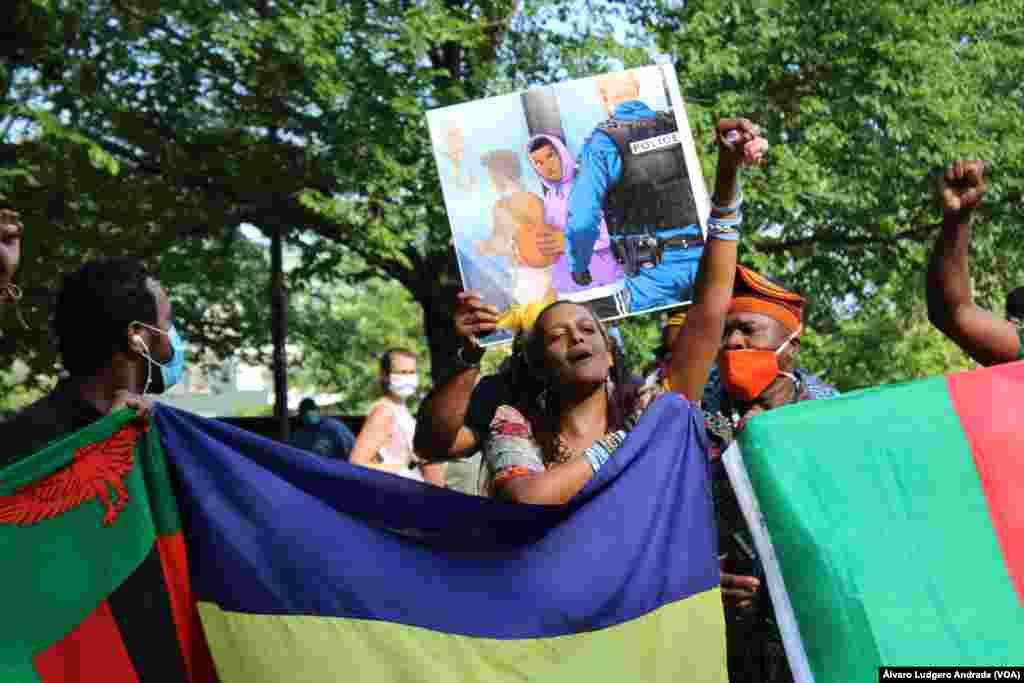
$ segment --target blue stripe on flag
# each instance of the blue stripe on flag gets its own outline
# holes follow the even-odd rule
[[[665,605],[719,585],[715,526],[701,413],[676,395],[659,398],[598,476],[566,506],[515,505],[466,495],[341,462],[325,460],[220,423],[161,406],[155,415],[180,487],[179,496],[197,600],[213,602],[227,610],[252,613],[332,616],[383,620],[461,635],[513,639],[557,636],[599,629],[634,619]]]

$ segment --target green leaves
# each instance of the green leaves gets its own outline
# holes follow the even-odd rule
[[[428,376],[430,367],[428,350],[422,335],[422,324],[418,305],[400,285],[376,277],[357,284],[320,286],[293,296],[293,326],[295,337],[302,340],[301,362],[297,363],[291,377],[297,386],[315,388],[322,392],[339,394],[338,407],[345,414],[361,414],[380,394],[378,357],[388,348],[408,348],[419,356],[418,365],[421,377]]]
[[[96,145],[89,145],[88,150],[89,159],[95,168],[103,170],[113,176],[118,175],[121,165],[118,159],[101,148]]]
[[[753,117],[773,143],[769,166],[746,174],[744,261],[788,280],[818,301],[812,321],[824,337],[813,363],[856,369],[865,384],[894,377],[878,363],[845,362],[888,338],[884,324],[872,342],[872,321],[909,316],[923,297],[921,276],[933,230],[927,173],[961,155],[987,158],[997,167],[974,246],[976,287],[983,302],[997,309],[1006,289],[1024,280],[1024,253],[1017,248],[1024,169],[1024,0],[912,0],[870,5],[847,0],[689,0],[670,9],[663,0],[424,0],[278,0],[273,3],[225,3],[213,0],[60,3],[43,0],[15,0],[20,52],[0,51],[4,75],[14,75],[0,102],[11,159],[1,176],[22,205],[28,230],[21,282],[32,331],[12,340],[35,374],[51,372],[53,359],[46,333],[48,301],[60,273],[97,254],[136,254],[162,262],[164,277],[182,289],[179,307],[193,337],[220,353],[265,340],[265,266],[235,234],[243,222],[266,232],[285,225],[297,256],[290,269],[297,310],[307,311],[306,294],[336,286],[355,299],[393,296],[366,283],[366,270],[403,287],[428,316],[397,304],[386,309],[427,333],[436,357],[450,340],[451,302],[458,278],[423,114],[426,109],[650,61],[654,49],[673,56],[708,179],[713,177],[712,125],[719,116],[737,114]],[[889,364],[908,373],[932,371],[945,356],[907,342]],[[291,340],[310,345],[320,332],[302,323]],[[376,334],[354,324],[334,331],[341,338]],[[642,357],[649,333],[627,332]],[[322,345],[325,368],[343,350]],[[370,365],[370,348],[349,349]],[[357,314],[314,309],[330,317]],[[913,333],[929,337],[924,322]]]
[[[1024,127],[1024,103],[1018,75],[1024,65],[1024,1],[1008,0],[962,3],[926,0],[866,5],[846,0],[823,3],[798,0],[725,3],[695,0],[686,3],[680,32],[672,25],[677,15],[658,3],[634,3],[631,11],[651,28],[662,50],[675,55],[684,96],[711,107],[698,129],[719,115],[746,114],[761,124],[773,144],[768,167],[747,177],[744,260],[785,279],[818,301],[812,323],[831,332],[820,353],[809,356],[819,368],[857,367],[862,377],[844,374],[844,386],[861,386],[958,367],[962,364],[920,315],[925,263],[937,215],[932,212],[927,174],[959,157],[990,159],[1009,172],[995,179],[986,202],[988,213],[975,238],[973,270],[980,299],[998,311],[1005,291],[1024,280],[1016,250],[1009,245],[1020,221],[1008,217],[1020,208],[1019,184],[1024,163],[1018,132]],[[911,332],[899,337],[894,331],[911,314],[918,316]],[[869,348],[880,362],[863,361]],[[704,160],[714,160],[709,145]]]

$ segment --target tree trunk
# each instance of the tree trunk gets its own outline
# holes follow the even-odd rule
[[[279,438],[285,442],[289,437],[289,424],[286,345],[287,329],[288,294],[285,286],[283,268],[283,229],[279,224],[274,226],[271,238],[271,274],[270,283],[271,315],[273,354],[272,367],[275,398],[274,414],[278,425]]]
[[[450,374],[458,343],[454,331],[454,318],[456,295],[462,288],[453,247],[444,255],[439,254],[427,261],[429,265],[425,272],[439,274],[435,277],[423,277],[417,280],[411,290],[415,298],[423,308],[423,327],[428,343],[431,359],[431,379],[435,385],[444,382]]]

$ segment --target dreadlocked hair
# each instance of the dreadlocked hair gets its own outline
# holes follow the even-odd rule
[[[570,304],[582,306],[590,312],[607,348],[611,351],[614,363],[609,371],[610,389],[608,405],[607,427],[609,431],[623,429],[638,399],[640,385],[627,367],[623,352],[590,307],[561,299],[549,305],[540,312],[532,329],[520,332],[514,341],[513,355],[506,367],[506,378],[520,408],[529,421],[535,438],[540,445],[546,462],[565,462],[573,456],[564,446],[559,436],[559,407],[549,379],[543,367],[543,337],[537,333],[539,323],[549,310],[559,305]]]

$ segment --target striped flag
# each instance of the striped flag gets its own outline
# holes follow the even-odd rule
[[[191,592],[186,550],[159,440],[154,430],[131,421],[132,414],[125,410],[0,471],[0,555],[3,565],[0,599],[4,616],[0,621],[0,681],[70,683],[100,680],[119,683],[165,680],[198,683],[217,680],[203,638]]]
[[[759,541],[785,637],[786,606],[790,604],[800,633],[786,644],[795,672],[801,668],[800,649],[806,654],[807,675],[797,680],[844,683],[876,679],[880,666],[1020,666],[1024,649],[1024,507],[1018,501],[1024,489],[1024,362],[998,367],[852,393],[829,401],[806,402],[754,417],[741,437],[742,461],[732,460],[730,473]],[[744,488],[742,462],[753,486]],[[784,583],[772,587],[774,567]]]
[[[480,681],[697,682],[726,680],[724,633],[714,522],[700,413],[675,395],[659,398],[602,472],[566,506],[521,506],[460,494],[383,473],[310,456],[215,422],[163,408],[156,415],[171,464],[182,484],[179,497],[193,570],[193,585],[203,624],[222,681]]]
[[[658,400],[608,466],[567,506],[523,506],[482,499],[334,461],[324,460],[209,420],[161,407],[150,425],[134,423],[129,412],[118,413],[0,472],[0,543],[5,563],[2,595],[6,618],[0,622],[0,680],[54,682],[216,681],[439,681],[725,681],[725,644],[712,511],[700,413],[675,396]]]

